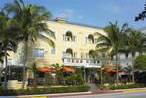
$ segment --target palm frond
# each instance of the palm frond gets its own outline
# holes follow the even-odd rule
[[[53,47],[55,47],[55,45],[54,41],[50,38],[47,37],[43,35],[40,35],[42,38],[43,39],[47,42],[48,42],[49,45]]]
[[[112,46],[108,43],[104,42],[101,42],[96,44],[96,48],[103,47],[108,47]]]
[[[4,53],[0,51],[0,63],[4,63],[3,62]]]

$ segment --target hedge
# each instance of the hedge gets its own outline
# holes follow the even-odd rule
[[[111,85],[110,84],[109,89],[113,90],[120,89],[126,89],[137,88],[141,88],[146,87],[142,84],[128,84],[126,85],[117,85],[119,86]]]
[[[28,89],[13,90],[6,90],[0,89],[0,96],[4,96],[9,95],[9,96],[16,95],[27,95],[40,94],[44,94],[59,93],[63,93],[78,92],[84,92],[89,91],[89,86],[85,85],[80,85],[82,86],[74,86],[60,87],[54,87],[42,88]]]

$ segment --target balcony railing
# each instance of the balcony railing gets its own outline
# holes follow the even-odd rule
[[[77,66],[90,67],[97,67],[97,68],[101,66],[101,64],[100,60],[91,59],[87,59],[75,58],[63,58],[63,62],[65,66]]]

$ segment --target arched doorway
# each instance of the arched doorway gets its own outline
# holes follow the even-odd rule
[[[94,42],[94,36],[91,34],[89,34],[88,37],[88,43],[93,44]]]
[[[65,35],[66,41],[72,41],[73,37],[73,36],[71,31],[67,31]]]
[[[72,58],[73,56],[73,50],[71,48],[67,48],[69,49],[66,49],[66,57]]]

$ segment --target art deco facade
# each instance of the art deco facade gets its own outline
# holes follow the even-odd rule
[[[54,41],[55,47],[50,46],[48,38],[50,38],[49,36],[50,33],[48,32],[41,32],[39,37],[38,38],[33,44],[29,44],[28,54],[27,61],[28,61],[27,64],[29,65],[33,65],[31,64],[36,63],[38,67],[49,66],[49,65],[58,63],[59,65],[70,66],[80,66],[97,68],[101,66],[103,61],[101,58],[98,58],[94,59],[90,57],[90,52],[93,50],[95,50],[96,44],[96,42],[98,38],[98,36],[95,37],[94,34],[98,32],[98,33],[105,34],[104,30],[101,28],[94,27],[85,25],[71,23],[61,19],[58,19],[54,21],[48,21],[47,23],[48,27],[50,30],[50,32],[52,32],[55,34],[55,38],[51,38]],[[23,58],[24,48],[22,44],[21,43],[18,47],[17,53],[12,53],[11,51],[8,61],[9,61],[9,65],[23,65]],[[124,66],[131,65],[132,63],[132,57],[130,53],[128,57],[125,56],[125,54],[119,54],[119,63]],[[113,63],[115,63],[115,59],[113,59]]]
[[[100,67],[101,65],[101,63],[99,59],[92,59],[89,54],[92,50],[96,50],[95,49],[97,38],[93,37],[96,32],[103,34],[104,34],[104,30],[102,28],[98,28],[84,25],[70,23],[63,20],[56,20],[54,21],[48,21],[47,23],[50,30],[50,32],[54,32],[55,33],[55,37],[54,39],[52,38],[55,44],[55,47],[50,46],[48,41],[47,38],[50,38],[48,34],[51,34],[47,32],[41,32],[39,37],[34,44],[29,44],[28,55],[27,59],[28,61],[28,65],[30,65],[35,62],[38,66],[49,66],[49,65],[58,63],[58,64],[66,66],[75,66],[94,67]],[[22,63],[22,62],[21,58],[23,57],[22,54],[24,50],[22,49],[24,49],[20,43],[18,50],[17,49],[17,53],[11,53],[11,55],[9,58],[9,64],[12,65],[18,65]]]

